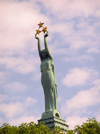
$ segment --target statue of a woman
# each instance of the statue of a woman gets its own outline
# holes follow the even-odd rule
[[[41,50],[41,45],[39,36],[38,38],[36,33],[35,37],[38,41],[38,49],[41,62],[41,82],[44,90],[45,100],[45,112],[49,111],[56,110],[58,109],[57,102],[57,87],[56,83],[55,70],[54,66],[53,57],[52,57],[48,48],[47,40],[46,39],[48,35],[48,30],[44,36],[44,40],[45,48],[44,50]]]
[[[38,28],[37,33],[37,34],[36,33],[35,37],[38,41],[38,49],[41,62],[41,82],[43,87],[45,99],[45,112],[43,112],[40,120],[38,120],[38,123],[43,122],[50,128],[51,131],[53,127],[59,127],[57,126],[61,127],[62,130],[66,131],[68,130],[68,126],[64,120],[62,119],[60,114],[58,110],[57,101],[57,89],[55,73],[54,65],[53,61],[53,57],[52,57],[48,48],[48,45],[46,39],[48,35],[48,30],[44,36],[44,41],[45,49],[43,50],[41,50],[40,38],[38,37],[37,36],[38,33],[40,32]]]

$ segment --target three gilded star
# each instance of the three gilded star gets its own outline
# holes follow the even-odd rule
[[[47,30],[47,27],[43,27],[43,30],[42,30],[44,33],[44,35]]]
[[[40,21],[39,25],[38,23],[39,27],[39,28],[43,27],[43,24],[45,24]]]
[[[36,34],[39,34],[39,36],[41,32],[39,28],[37,31],[36,29]]]
[[[42,33],[43,31],[44,35],[47,30],[47,27],[43,27],[43,24],[45,24],[40,21],[41,22],[37,25],[39,25],[39,29],[37,31],[36,29],[36,34],[40,35],[41,31]],[[40,30],[41,26],[43,28],[44,29]]]

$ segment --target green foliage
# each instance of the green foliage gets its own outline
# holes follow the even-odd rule
[[[50,134],[50,130],[49,127],[45,126],[45,124],[46,123],[42,122],[38,124],[37,127],[38,133],[36,134]]]
[[[64,133],[61,129],[60,127],[54,127],[52,130],[52,132],[49,127],[45,126],[46,125],[42,122],[37,125],[36,123],[32,122],[29,123],[23,123],[19,126],[18,127],[16,126],[10,126],[9,124],[5,123],[0,127],[0,134],[64,134]],[[81,126],[77,125],[74,130],[68,130],[67,134],[75,134],[77,131],[77,134],[100,134],[100,122],[96,121],[96,119],[92,118],[93,119],[88,119],[85,124],[84,122]]]
[[[100,134],[100,122],[96,121],[96,119],[94,118],[90,119],[89,119],[85,122],[87,123],[83,123],[80,127],[78,124],[75,128],[75,132],[76,130],[78,134]]]
[[[61,129],[60,127],[54,127],[51,133],[54,134],[64,134]]]
[[[74,131],[75,130],[68,130],[67,134],[75,134]]]
[[[9,124],[5,123],[0,127],[0,134],[19,134],[18,127],[16,126],[10,126]]]
[[[36,123],[32,122],[28,123],[23,123],[19,126],[18,127],[16,126],[10,126],[9,124],[5,123],[0,127],[0,134],[64,134],[60,132],[62,130],[60,128],[56,128],[56,127],[51,131],[50,132],[50,128],[46,126],[44,126],[46,125],[42,122],[37,125]]]

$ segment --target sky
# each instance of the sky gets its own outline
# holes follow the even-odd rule
[[[62,118],[67,121],[65,122],[69,125],[69,129],[73,129],[75,125],[80,125],[84,122],[89,118],[96,118],[100,123],[100,0],[34,0],[0,0],[0,126],[5,122],[11,125],[19,125],[23,122],[28,122],[33,121],[37,123],[45,109],[44,105],[44,96],[43,89],[41,83],[40,61],[38,53],[37,42],[35,38],[36,31],[40,22],[44,22],[44,27],[47,27],[49,34],[47,40],[49,48],[54,60],[57,84],[58,100],[58,108]],[[44,49],[44,34],[41,32],[40,37],[42,45],[42,49]]]

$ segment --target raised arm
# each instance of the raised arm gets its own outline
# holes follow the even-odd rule
[[[45,48],[47,51],[49,57],[51,57],[49,58],[53,60],[53,58],[49,50],[47,41],[46,37],[47,38],[48,35],[49,37],[48,30],[47,32],[44,36],[44,42]]]
[[[35,33],[35,37],[38,41],[38,51],[40,56],[41,49],[41,45],[40,38],[36,36],[38,35],[36,34]]]

